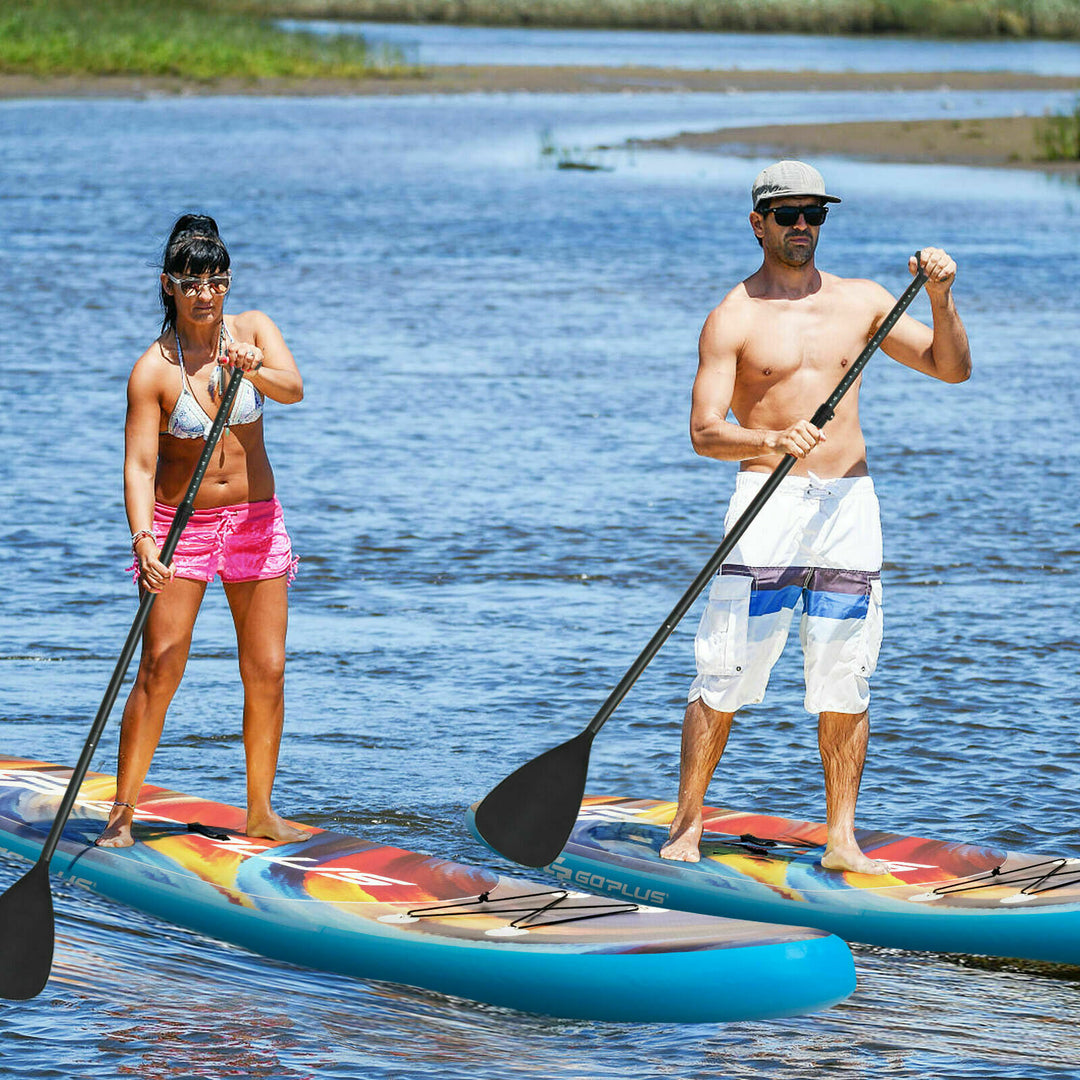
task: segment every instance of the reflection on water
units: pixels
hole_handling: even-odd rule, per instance
[[[6,753],[73,762],[134,614],[120,486],[124,376],[157,327],[154,258],[176,212],[210,210],[233,248],[233,309],[265,307],[282,326],[307,378],[304,404],[267,410],[267,439],[302,566],[291,596],[288,726],[276,797],[286,815],[512,873],[466,835],[460,813],[514,766],[581,729],[716,546],[732,469],[692,456],[685,431],[697,333],[707,311],[758,259],[745,219],[756,160],[650,152],[603,174],[538,168],[537,135],[544,128],[587,145],[739,115],[747,123],[789,110],[940,109],[940,101],[891,96],[807,99],[747,94],[732,102],[705,98],[302,100],[219,99],[5,104],[0,111],[7,260],[1,262],[0,410],[0,704]],[[823,265],[903,289],[909,252],[937,241],[960,259],[958,295],[976,353],[976,376],[961,388],[931,383],[878,355],[866,371],[862,413],[886,523],[886,626],[859,818],[875,827],[1076,856],[1078,581],[1075,475],[1060,433],[1079,412],[1074,371],[1076,190],[1036,174],[822,162],[843,200],[822,237]],[[565,1023],[275,964],[58,885],[57,975],[37,1001],[0,1008],[4,1076],[113,1078],[117,1076],[326,1078],[697,1077],[834,1077],[1078,1077],[1073,980],[886,950],[856,949],[860,988],[849,1001],[817,1017],[725,1027]],[[151,780],[231,804],[244,801],[239,700],[231,622],[219,590],[211,589]],[[738,719],[712,801],[815,819],[823,812],[813,723],[801,710],[799,650],[789,646],[763,707]],[[692,666],[693,612],[642,677],[593,747],[592,790],[661,798],[675,792],[681,707]],[[117,713],[92,766],[112,771]],[[13,881],[22,867],[0,857],[0,881]]]

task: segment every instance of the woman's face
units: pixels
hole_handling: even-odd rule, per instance
[[[172,297],[177,309],[177,318],[195,322],[214,321],[221,317],[226,295],[231,285],[231,271],[218,269],[203,274],[194,274],[187,270],[180,274],[161,273],[162,288]]]

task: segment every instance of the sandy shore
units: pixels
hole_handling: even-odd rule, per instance
[[[662,139],[635,141],[634,145],[741,154],[750,156],[805,157],[832,155],[878,161],[969,165],[987,167],[1040,169],[1050,172],[1080,172],[1080,162],[1048,162],[1040,160],[1040,149],[1037,139],[1038,120],[1029,116],[970,120],[939,120],[760,126],[752,129],[725,129],[707,133],[686,133]]]
[[[1003,72],[906,72],[902,73],[701,71],[642,68],[485,66],[481,67],[431,67],[421,75],[350,80],[222,80],[204,84],[176,78],[70,76],[47,78],[0,74],[0,98],[99,97],[137,98],[180,95],[381,95],[474,93],[748,92],[753,91],[897,91],[948,88],[959,90],[1009,90],[1032,89],[1080,91],[1080,81],[1070,77]],[[1080,171],[1080,163],[1051,164],[1038,161],[1037,121],[1029,116],[979,120],[941,120],[777,126],[722,130],[704,134],[679,134],[637,145],[748,154],[769,153],[786,156],[831,154],[878,160]]]
[[[1007,72],[966,72],[836,73],[721,70],[691,71],[638,67],[519,66],[431,67],[418,75],[353,79],[289,79],[193,81],[177,77],[0,75],[0,98],[57,97],[138,97],[164,95],[340,95],[525,92],[546,93],[804,91],[915,90],[949,87],[960,90],[1080,89],[1080,79],[1061,76],[1041,76]]]

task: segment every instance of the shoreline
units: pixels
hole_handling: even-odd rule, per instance
[[[324,96],[489,93],[687,93],[855,91],[903,91],[948,88],[959,90],[1080,90],[1080,78],[1004,71],[886,72],[820,72],[808,71],[690,70],[642,67],[477,65],[430,66],[418,74],[389,74],[347,78],[286,78],[198,80],[182,76],[0,74],[0,99],[33,98],[137,98],[149,96]]]
[[[972,119],[939,119],[912,121],[858,121],[810,125],[772,125],[749,128],[728,128],[702,133],[684,133],[657,139],[628,140],[627,147],[730,154],[752,157],[773,155],[778,158],[832,156],[883,163],[907,163],[1035,170],[1060,175],[1080,175],[1080,161],[1051,161],[1040,158],[1037,134],[1039,118],[1022,116]]]
[[[1080,91],[1080,79],[1064,76],[1043,76],[1010,72],[794,72],[727,70],[690,71],[636,67],[449,66],[427,68],[422,74],[348,79],[285,79],[197,81],[180,77],[0,75],[0,100],[121,98],[135,100],[179,96],[375,96],[538,93],[542,94],[806,92],[825,91],[906,91],[947,88],[979,91],[1034,89]],[[1011,116],[976,120],[943,119],[728,128],[705,133],[679,133],[663,138],[629,141],[633,147],[749,155],[806,156],[827,155],[877,161],[1033,169],[1051,173],[1080,175],[1080,161],[1041,161],[1037,137],[1039,117]]]

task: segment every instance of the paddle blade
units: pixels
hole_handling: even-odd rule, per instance
[[[506,857],[525,866],[540,867],[553,862],[563,848],[577,818],[585,788],[590,748],[595,734],[587,729],[576,737],[532,759],[498,784],[477,807],[474,818],[476,829],[487,844]]]
[[[35,997],[46,985],[51,969],[54,945],[54,916],[47,862],[39,861],[0,897],[0,997],[15,1000],[25,1000]]]

